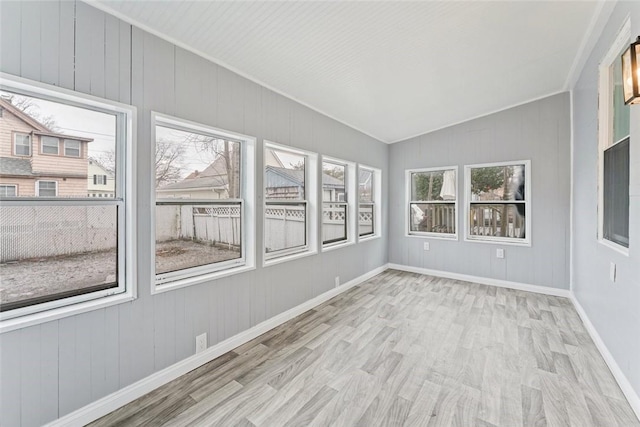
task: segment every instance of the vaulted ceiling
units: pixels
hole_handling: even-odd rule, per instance
[[[194,51],[241,74],[385,142],[394,142],[567,89],[566,84],[598,6],[596,1],[358,1],[219,1],[205,2],[177,0],[156,2],[98,0],[99,7]]]

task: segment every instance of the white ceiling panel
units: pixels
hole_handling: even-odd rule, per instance
[[[145,28],[150,29],[252,79],[385,142],[393,142],[557,92],[562,90],[597,7],[596,1],[427,1],[423,2],[379,1],[374,2],[314,1],[261,2],[257,1],[122,1],[100,0],[98,6]]]

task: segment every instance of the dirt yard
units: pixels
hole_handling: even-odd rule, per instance
[[[116,276],[116,250],[64,256],[50,257],[11,262],[0,264],[0,303],[4,304],[19,301],[81,289],[114,281]],[[158,244],[156,250],[156,268],[158,272],[165,272],[238,258],[241,252],[183,240],[175,240]]]

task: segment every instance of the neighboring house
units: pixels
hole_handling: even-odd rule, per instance
[[[202,171],[194,171],[181,181],[160,186],[156,191],[156,197],[159,199],[168,198],[211,199],[228,199],[228,182],[226,162],[223,156],[219,156],[215,161]]]
[[[265,173],[265,198],[276,199],[299,199],[304,198],[302,193],[304,188],[304,171],[273,166],[267,166]],[[330,175],[323,173],[322,178],[323,200],[328,201],[344,201],[344,197],[345,187],[342,181]]]
[[[115,192],[115,178],[112,173],[108,171],[105,167],[93,158],[88,158],[87,194],[90,197],[114,198]]]
[[[54,132],[4,99],[0,99],[0,196],[82,197],[87,197],[87,158],[88,144],[94,139],[73,136]]]

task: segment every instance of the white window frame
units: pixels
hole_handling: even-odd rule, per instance
[[[41,154],[46,155],[56,156],[59,155],[60,149],[60,140],[59,138],[45,135],[40,135],[41,148],[40,146],[40,148]],[[45,145],[46,147],[45,140],[48,138],[57,140],[56,141],[56,152],[54,153],[49,153],[45,152]],[[50,148],[53,145],[49,145]]]
[[[205,200],[207,205],[214,201],[218,204],[233,203],[239,203],[241,211],[241,257],[237,259],[183,269],[178,271],[156,274],[155,267],[155,253],[156,241],[155,237],[156,205],[157,201],[155,189],[150,192],[151,220],[151,250],[150,272],[153,279],[151,286],[151,293],[156,294],[202,283],[255,269],[255,181],[255,152],[256,138],[183,119],[157,112],[151,112],[151,133],[152,147],[154,155],[150,157],[151,182],[155,182],[155,172],[156,126],[166,127],[178,130],[217,137],[240,143],[241,147],[240,188],[241,199]],[[191,204],[197,204],[197,200],[189,198],[187,199],[162,199],[162,203],[169,204],[184,204],[186,200]]]
[[[28,133],[20,132],[14,132],[13,137],[14,149],[14,153],[12,153],[16,156],[23,157],[31,157],[33,153],[32,152],[32,135]],[[17,151],[18,142],[17,144],[17,138],[19,135],[22,136],[26,136],[29,142],[26,146],[30,149],[28,154],[18,154]],[[20,146],[25,146],[24,144],[20,144]]]
[[[409,169],[405,171],[405,237],[430,238],[452,240],[458,240],[459,219],[458,200],[458,184],[459,180],[458,175],[458,166],[435,167],[429,168]],[[429,232],[411,231],[410,226],[410,214],[411,204],[418,204],[416,203],[427,204],[454,204],[454,211],[455,233],[439,233]],[[438,171],[455,171],[455,191],[456,197],[454,201],[426,201],[412,200],[412,175],[416,173],[435,172]]]
[[[70,139],[64,139],[64,157],[81,158],[82,156],[82,145],[81,141]],[[72,150],[76,150],[77,148],[78,154],[79,155],[71,155],[67,153],[68,148]],[[68,142],[69,143],[77,143],[78,147],[76,148],[71,148],[67,147]]]
[[[118,205],[118,286],[113,288],[32,305],[0,313],[0,334],[5,332],[86,312],[133,300],[136,296],[135,279],[136,275],[134,258],[135,250],[135,225],[134,221],[135,213],[135,162],[136,108],[131,106],[14,76],[0,72],[0,89],[12,92],[115,115],[118,128],[116,147],[118,166],[116,184],[117,197],[112,200],[95,201],[87,198],[65,198],[51,199],[36,197],[23,197],[3,200],[3,206],[22,206],[26,205],[41,206],[68,204],[80,206]]]
[[[58,195],[58,182],[54,180],[37,180],[36,183],[36,196],[39,197],[57,197]],[[54,183],[55,191],[55,192],[54,196],[41,196],[40,193],[40,187],[41,183]]]
[[[0,184],[0,188],[6,188],[13,187],[14,191],[14,196],[4,196],[0,195],[0,197],[17,197],[18,195],[18,188],[17,184]]]
[[[629,137],[627,136],[618,141],[612,141],[612,121],[613,115],[612,100],[612,92],[611,67],[616,60],[620,60],[620,54],[631,44],[631,25],[630,18],[627,18],[610,48],[600,63],[599,68],[598,109],[598,206],[597,211],[598,221],[597,240],[600,244],[626,256],[629,256],[629,248],[604,238],[604,152]]]
[[[326,202],[329,203],[336,203],[340,204],[344,203],[346,206],[346,239],[334,242],[324,243],[323,238],[323,215],[324,205],[322,181],[320,183],[320,188],[321,200],[319,217],[321,222],[321,229],[322,251],[324,252],[355,244],[358,225],[356,211],[357,213],[357,177],[356,172],[357,168],[356,163],[328,156],[321,156],[321,166],[323,166],[325,162],[345,167],[345,188],[346,200],[335,202]],[[321,174],[323,173],[323,167],[321,167]]]
[[[465,211],[464,224],[465,234],[464,241],[470,242],[520,246],[526,246],[530,247],[532,244],[532,220],[531,215],[532,209],[531,176],[531,160],[519,160],[513,161],[479,164],[464,165],[464,189]],[[525,239],[515,238],[488,236],[470,236],[470,225],[471,187],[471,169],[477,168],[509,166],[525,164]],[[510,204],[509,201],[493,201],[497,204]],[[487,202],[477,202],[481,204]]]
[[[267,253],[266,249],[266,228],[264,224],[267,219],[264,213],[263,218],[263,243],[262,247],[263,261],[263,267],[278,264],[318,253],[318,243],[319,239],[318,232],[318,200],[319,196],[318,189],[318,178],[321,173],[319,165],[319,157],[316,153],[269,141],[264,139],[263,158],[266,158],[267,151],[271,149],[305,157],[305,196],[304,200],[274,199],[267,201],[266,196],[267,191],[266,166],[264,162],[262,167],[263,181],[263,214],[266,210],[268,204],[306,204],[305,237],[306,245]]]
[[[357,231],[356,231],[358,242],[362,242],[375,239],[380,238],[382,234],[382,205],[382,173],[381,169],[361,164],[358,164],[357,169],[357,190],[356,194],[357,200],[357,217],[356,221],[357,225]],[[360,205],[369,203],[361,203],[359,197],[359,178],[361,169],[372,171],[372,202],[374,215],[373,222],[373,233],[365,235],[360,235],[359,226]]]

